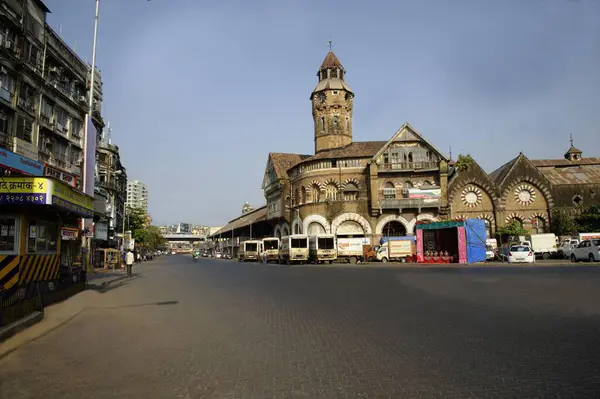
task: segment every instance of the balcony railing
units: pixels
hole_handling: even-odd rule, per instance
[[[439,208],[441,205],[441,200],[438,198],[403,198],[399,199],[395,198],[392,199],[389,198],[385,199],[380,199],[380,209],[413,209],[434,208]]]
[[[427,170],[438,169],[438,162],[399,162],[397,163],[384,163],[380,164],[379,169],[383,171],[404,171]]]

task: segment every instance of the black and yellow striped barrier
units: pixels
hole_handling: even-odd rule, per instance
[[[58,278],[60,261],[60,255],[56,254],[52,255],[27,255],[21,256],[20,266],[19,281],[20,284],[26,284],[37,281],[50,281]]]
[[[13,287],[19,280],[19,271],[20,257],[17,255],[0,255],[0,289],[7,290]]]

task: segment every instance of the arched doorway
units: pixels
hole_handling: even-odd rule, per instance
[[[308,225],[308,229],[306,234],[311,235],[321,234],[326,233],[325,227],[320,223],[316,222],[312,222]]]
[[[404,224],[398,221],[390,221],[383,226],[382,231],[382,235],[387,236],[406,236],[407,233]]]
[[[362,226],[358,222],[351,220],[346,220],[339,225],[335,233],[338,235],[346,235],[361,236],[365,234]]]
[[[288,236],[289,234],[289,230],[287,225],[283,227],[281,232],[282,236]]]

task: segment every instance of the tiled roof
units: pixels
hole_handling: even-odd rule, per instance
[[[324,60],[320,68],[320,69],[331,68],[339,68],[343,69],[343,67],[341,63],[337,57],[333,52],[334,51],[329,51]]]
[[[557,168],[553,167],[539,167],[540,172],[549,180],[551,184],[556,185],[590,184],[600,184],[600,165],[595,166],[583,166],[561,167]]]
[[[288,170],[299,163],[303,160],[310,157],[310,155],[295,154],[289,153],[270,153],[269,156],[272,161],[275,172],[279,178],[288,178],[287,171]]]
[[[573,166],[596,165],[600,165],[600,158],[583,158],[581,159],[572,161],[565,159],[559,159],[537,160],[531,160],[532,164],[537,167],[564,167]]]
[[[580,154],[583,152],[572,145],[566,153],[567,154]]]
[[[361,158],[372,157],[378,152],[380,148],[386,144],[386,141],[366,141],[364,142],[355,142],[343,147],[322,151],[310,157],[303,160],[303,162],[325,159],[348,158],[352,158],[356,157]]]
[[[217,237],[223,234],[229,233],[233,230],[242,228],[255,223],[266,220],[267,213],[267,209],[266,205],[246,214],[242,215],[237,218],[230,221],[227,225],[223,227],[210,236],[213,237]]]

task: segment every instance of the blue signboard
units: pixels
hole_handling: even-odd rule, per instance
[[[33,176],[44,176],[44,167],[43,163],[39,162],[4,149],[0,149],[0,167],[3,167],[7,169]]]
[[[2,193],[0,196],[0,204],[46,204],[47,194],[37,193]]]

